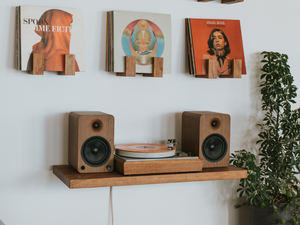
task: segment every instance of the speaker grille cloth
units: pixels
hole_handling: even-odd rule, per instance
[[[205,159],[211,162],[217,162],[223,159],[227,152],[227,142],[225,138],[221,135],[217,134],[210,134],[204,141],[202,147],[202,153]]]
[[[111,150],[109,142],[104,138],[99,136],[94,136],[86,140],[82,146],[81,151],[81,155],[84,162],[88,165],[94,167],[98,167],[104,165],[108,160],[110,158]]]

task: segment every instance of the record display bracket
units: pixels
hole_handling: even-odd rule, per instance
[[[208,59],[207,62],[207,75],[195,75],[196,78],[203,78],[216,79],[217,77],[217,60],[215,59]],[[241,78],[242,70],[242,60],[240,59],[233,59],[232,62],[232,73],[229,75],[219,75],[220,78]]]
[[[33,53],[33,58],[32,63],[33,63],[32,67],[33,69],[32,71],[28,71],[28,74],[37,75],[43,75],[44,73],[44,54],[37,53]],[[57,73],[60,75],[75,75],[75,55],[73,54],[65,54],[65,62],[64,71],[60,72]]]
[[[135,56],[125,56],[125,72],[123,73],[117,73],[117,76],[134,77],[136,73],[136,61]],[[153,64],[152,73],[141,74],[144,76],[147,77],[163,77],[163,58],[161,57],[153,57]]]
[[[222,2],[220,3],[225,4],[230,4],[242,2],[245,0],[222,0]],[[214,0],[197,0],[197,2],[209,2]]]

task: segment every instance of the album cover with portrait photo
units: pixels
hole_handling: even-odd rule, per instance
[[[16,31],[17,57],[17,69],[20,70],[28,71],[32,70],[32,57],[33,53],[40,53],[44,54],[44,71],[64,71],[64,58],[65,54],[75,54],[75,71],[85,71],[85,59],[84,36],[84,19],[83,10],[79,9],[53,8],[49,7],[27,6],[17,6],[16,11],[17,16]]]
[[[125,66],[125,56],[136,56],[136,73],[152,73],[152,67],[153,57],[163,57],[163,73],[170,74],[171,72],[171,16],[167,14],[149,13],[139,12],[117,11],[111,11],[107,13],[107,71],[112,72],[123,73]]]
[[[239,20],[204,19],[186,19],[186,28],[189,68],[190,74],[199,75],[207,75],[207,63],[208,59],[217,59],[217,75],[230,75],[232,72],[232,59],[242,59],[242,74],[246,74],[246,69],[243,46],[242,36],[240,22]]]

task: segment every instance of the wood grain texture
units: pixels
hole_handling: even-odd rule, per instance
[[[217,60],[215,59],[208,59],[207,65],[208,71],[208,77],[206,78],[215,79],[217,78]]]
[[[230,115],[226,114],[219,113],[207,111],[185,111],[182,115],[182,151],[187,152],[191,152],[195,155],[198,156],[204,160],[203,164],[203,168],[216,167],[225,167],[229,165],[230,141]],[[224,158],[217,162],[211,162],[207,161],[203,155],[202,150],[202,146],[205,138],[212,134],[218,134],[222,136],[226,139],[227,143],[227,152]],[[217,119],[219,126],[215,127],[211,127],[211,122]]]
[[[202,171],[203,164],[203,160],[198,158],[199,159],[183,159],[165,160],[161,160],[139,161],[126,161],[120,158],[115,157],[115,170],[119,172],[124,175],[150,174],[173,173],[185,172],[189,172]]]
[[[235,3],[244,2],[244,0],[222,0],[222,4],[231,4]]]
[[[117,73],[117,76],[119,76],[134,77],[136,74],[136,60],[135,56],[125,56],[125,72],[123,73]]]
[[[242,74],[242,59],[233,59],[232,62],[232,74],[228,75],[221,75],[218,77],[223,78],[241,78]]]
[[[207,75],[195,75],[196,78],[203,78],[216,79],[217,77],[217,59],[208,59],[206,60],[207,68]]]
[[[69,112],[69,142],[68,161],[75,169],[81,173],[111,172],[113,168],[114,160],[114,118],[112,115],[101,112],[82,112],[76,111],[78,112]],[[81,156],[81,148],[85,141],[89,138],[94,136],[99,136],[106,139],[109,143],[111,149],[111,153],[107,162],[103,166],[97,167],[93,167],[86,164],[83,160]],[[101,124],[100,129],[93,129],[92,124],[97,121]],[[109,165],[111,168],[110,170],[105,167]],[[83,171],[81,168],[83,165],[85,168]]]
[[[33,58],[32,63],[33,63],[32,67],[33,69],[32,71],[28,71],[29,74],[36,75],[43,75],[44,73],[44,54],[37,53],[33,53]]]
[[[115,186],[137,185],[148,184],[168,183],[200,181],[219,180],[239,179],[247,177],[247,170],[242,169],[232,166],[225,167],[221,168],[210,168],[204,169],[200,172],[179,173],[171,174],[136,175],[125,176],[117,172],[105,173],[80,174],[74,169],[68,165],[54,165],[53,168],[53,173],[64,183],[71,189],[78,188],[104,187]]]
[[[65,59],[65,62],[64,71],[60,72],[57,73],[60,75],[75,75],[75,55],[73,54],[65,54],[64,61]]]
[[[153,60],[153,72],[149,74],[143,74],[143,76],[150,77],[163,77],[163,58],[161,57],[154,57]]]

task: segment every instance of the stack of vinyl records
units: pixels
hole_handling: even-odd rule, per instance
[[[69,54],[75,54],[75,71],[85,71],[85,59],[84,36],[84,19],[83,10],[77,9],[54,8],[33,6],[18,6],[16,9],[16,61],[16,69],[20,70],[29,71],[32,69],[32,59],[34,53],[44,54],[44,71],[64,71],[64,55]]]
[[[148,13],[140,12],[114,11],[109,11],[107,14],[107,57],[106,70],[109,72],[124,73],[125,67],[125,56],[134,56],[136,60],[136,73],[152,73],[152,67],[153,57],[164,57],[163,66],[164,73],[171,73],[171,16],[167,14]]]
[[[193,19],[188,18],[185,20],[186,28],[186,37],[189,69],[189,73],[198,76],[205,76],[208,74],[207,65],[209,59],[217,59],[217,75],[230,75],[232,72],[232,59],[242,59],[242,74],[246,74],[246,70],[240,22],[239,20]]]

